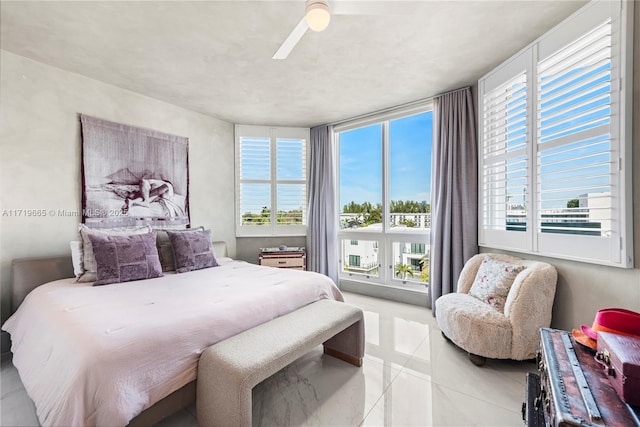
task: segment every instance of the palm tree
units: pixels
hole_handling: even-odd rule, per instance
[[[411,276],[413,279],[414,275],[413,269],[410,265],[399,263],[395,265],[395,275],[398,276],[402,277],[403,280],[407,280],[407,275]]]
[[[427,250],[427,253],[422,256],[419,262],[419,263],[421,267],[420,281],[425,283],[429,281],[429,273],[430,269],[429,260],[429,253]]]
[[[428,265],[424,267],[423,267],[420,273],[420,276],[419,281],[422,282],[427,283],[429,280],[429,267]]]
[[[428,268],[429,266],[429,253],[427,250],[427,253],[423,255],[420,259],[419,263],[422,269]]]

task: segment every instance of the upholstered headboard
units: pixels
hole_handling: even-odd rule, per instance
[[[38,286],[48,282],[65,278],[70,278],[74,277],[73,265],[70,256],[60,256],[58,257],[32,258],[16,259],[12,261],[12,288],[11,313],[15,312],[29,292]]]
[[[15,312],[29,292],[38,286],[53,281],[61,279],[74,277],[73,265],[70,256],[60,256],[56,257],[30,258],[16,259],[12,261],[11,296],[11,313]],[[216,256],[221,257],[227,256],[226,242],[222,241],[213,241],[213,249]]]

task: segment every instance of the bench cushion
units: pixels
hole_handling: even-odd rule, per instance
[[[200,426],[219,426],[223,425],[250,426],[252,413],[251,391],[254,386],[282,369],[309,351],[340,333],[344,332],[357,337],[351,344],[353,350],[338,349],[338,353],[347,353],[356,358],[361,359],[364,353],[364,336],[363,313],[359,308],[340,302],[329,300],[321,300],[220,342],[206,349],[201,356],[198,367],[197,400],[198,422]]]

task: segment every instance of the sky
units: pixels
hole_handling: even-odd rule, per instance
[[[390,121],[390,200],[409,200],[430,202],[432,141],[432,112],[415,115]],[[370,126],[342,132],[340,134],[340,209],[350,202],[362,203],[368,201],[374,205],[382,202],[382,124],[375,124]]]

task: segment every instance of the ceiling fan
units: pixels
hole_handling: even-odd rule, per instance
[[[404,15],[412,13],[415,9],[415,2],[411,1],[345,1],[333,0],[330,7],[328,0],[305,0],[305,14],[301,20],[273,56],[272,59],[286,59],[296,45],[308,29],[318,32],[323,31],[329,24],[332,15]]]

